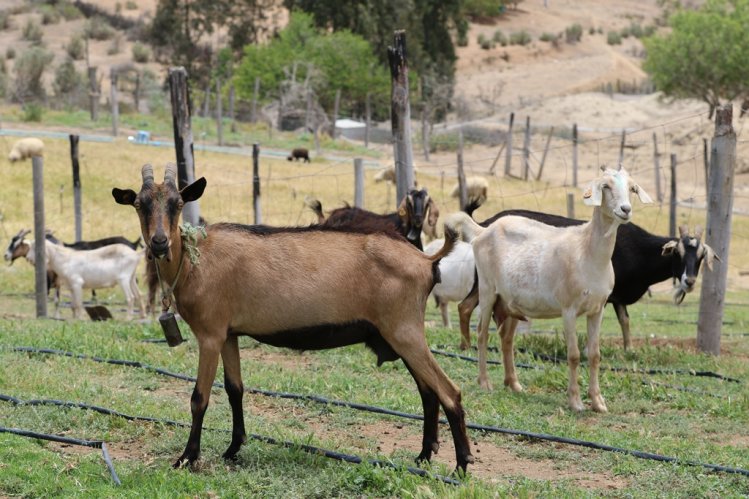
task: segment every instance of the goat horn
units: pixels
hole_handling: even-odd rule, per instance
[[[153,169],[152,165],[148,164],[146,164],[142,167],[142,171],[143,183],[145,184],[154,183]]]
[[[17,237],[22,238],[31,233],[31,229],[22,229],[17,236]]]
[[[173,163],[167,163],[165,171],[164,179],[165,183],[172,183],[176,185],[177,165]]]
[[[684,225],[680,225],[679,228],[679,233],[681,237],[685,237],[689,235],[689,233],[688,226]]]
[[[703,234],[703,228],[699,225],[695,227],[695,238],[700,239],[702,239],[701,238]]]

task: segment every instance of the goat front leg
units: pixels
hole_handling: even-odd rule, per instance
[[[583,411],[584,407],[580,395],[577,375],[577,371],[580,361],[580,354],[577,342],[576,329],[576,309],[568,309],[563,311],[563,316],[565,337],[567,348],[567,354],[569,371],[568,392],[568,402],[571,409],[578,412]]]
[[[631,349],[631,338],[630,323],[629,316],[627,310],[626,305],[614,303],[613,306],[615,311],[622,331],[623,339],[623,345],[625,350]]]
[[[514,336],[518,320],[512,317],[508,317],[501,323],[500,330],[500,334],[504,368],[505,374],[504,384],[514,392],[520,392],[524,389],[518,380],[515,368],[514,357]]]
[[[458,312],[461,336],[460,349],[463,350],[469,349],[471,345],[470,330],[470,319],[472,314],[478,303],[478,287],[476,290],[472,292],[461,301],[458,306]]]
[[[221,352],[224,368],[224,379],[225,389],[231,406],[233,422],[231,443],[223,455],[224,459],[234,460],[241,446],[246,440],[245,423],[244,425],[242,400],[243,396],[243,386],[240,365],[240,360],[238,342],[238,337],[230,334],[225,343]]]
[[[198,459],[200,452],[200,444],[203,420],[208,404],[212,387],[216,374],[219,354],[223,346],[225,333],[220,334],[220,339],[215,335],[206,331],[199,332],[194,330],[199,342],[199,363],[197,381],[191,399],[192,424],[190,433],[186,447],[179,459],[173,464],[173,468],[180,468],[187,465],[191,465]],[[210,337],[201,339],[201,333]]]
[[[600,311],[587,316],[587,323],[588,335],[587,346],[590,376],[588,393],[591,400],[592,409],[596,412],[604,413],[608,412],[605,402],[600,392],[599,381],[600,349],[600,340],[599,342],[600,329],[603,313],[603,305]]]
[[[82,288],[83,282],[76,282],[70,284],[71,295],[73,314],[73,318],[76,319],[83,318],[84,309],[83,306],[83,300],[82,296],[83,292]]]
[[[452,327],[450,319],[448,306],[448,302],[438,298],[438,301],[444,327],[451,329]]]

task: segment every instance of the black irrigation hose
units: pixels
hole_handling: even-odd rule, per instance
[[[477,358],[472,357],[459,354],[432,349],[430,349],[431,353],[438,355],[449,357],[472,362],[478,362]],[[528,369],[539,369],[539,367],[533,365],[521,363],[515,363],[516,367]],[[503,363],[497,360],[487,359],[487,364],[500,365]]]
[[[726,376],[710,371],[699,371],[683,369],[674,369],[644,368],[640,369],[616,366],[600,366],[600,369],[615,372],[623,372],[639,374],[666,374],[687,375],[699,377],[707,377],[740,384],[742,381],[738,379]],[[558,364],[567,362],[567,359],[536,352],[519,346],[518,351],[524,353],[531,355],[538,360],[546,361]],[[460,359],[473,362],[478,362],[477,358],[431,349],[432,353]],[[492,364],[501,365],[501,361],[488,359],[487,363]],[[497,352],[500,350],[495,347],[488,347],[488,351]],[[516,363],[517,367],[527,367],[527,364]],[[445,345],[437,345],[437,348],[449,348]]]
[[[540,433],[535,433],[467,422],[466,428],[487,432],[513,435],[533,439],[554,442],[619,453],[639,458],[704,468],[709,470],[742,475],[749,477],[749,470],[693,461],[687,461],[672,457],[646,452],[621,448],[599,443]],[[256,389],[246,389],[247,392],[283,398],[312,401],[376,413],[396,416],[414,420],[423,420],[423,416],[372,406],[328,399],[318,396],[274,392]],[[146,368],[160,374],[194,382],[196,378],[174,373],[134,361],[126,361],[105,359],[51,349],[41,349],[30,347],[14,347],[10,351],[56,354],[114,364]],[[448,424],[446,419],[441,418],[439,423]],[[222,383],[214,383],[213,386],[224,387]]]
[[[387,461],[376,459],[369,459],[365,460],[358,456],[342,453],[308,445],[279,440],[266,436],[254,434],[247,434],[248,438],[259,441],[288,448],[298,448],[308,453],[336,460],[355,464],[368,463],[374,466],[406,471],[417,476],[435,479],[451,485],[461,485],[460,481],[440,475],[430,473],[423,469],[407,466],[399,466]],[[0,394],[0,401],[7,401],[16,405],[39,406],[52,406],[90,410],[101,414],[123,418],[129,421],[143,421],[181,427],[192,427],[189,423],[145,416],[133,416],[111,409],[83,403],[50,399],[23,400],[9,395]],[[116,483],[120,485],[119,479],[116,475],[103,442],[78,440],[71,442],[64,437],[44,436],[49,440],[64,441],[69,443],[86,442],[77,444],[96,447],[98,443],[102,445],[104,457]],[[204,427],[203,430],[230,433],[230,430]]]
[[[71,438],[34,432],[29,430],[14,428],[0,427],[0,433],[8,433],[26,437],[64,443],[93,448],[100,448],[102,451],[102,455],[105,462],[116,485],[121,485],[121,482],[115,470],[107,449],[106,443],[102,441],[95,441]]]

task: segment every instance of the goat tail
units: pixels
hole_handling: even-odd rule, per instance
[[[476,223],[471,217],[471,216],[464,212],[458,212],[448,215],[444,222],[445,233],[450,229],[451,231],[460,235],[462,241],[470,243],[485,230],[485,228]]]
[[[312,210],[316,215],[318,219],[318,223],[322,223],[325,221],[325,217],[323,213],[321,202],[318,199],[307,196],[304,201],[305,206]]]
[[[445,232],[444,236],[445,242],[438,252],[428,257],[433,263],[433,265],[437,265],[441,259],[445,257],[455,248],[455,244],[458,237],[458,233],[453,229],[451,227],[445,226]]]

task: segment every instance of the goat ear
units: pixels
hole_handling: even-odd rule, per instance
[[[601,180],[595,180],[588,186],[584,192],[583,197],[583,201],[585,205],[592,206],[600,206],[602,202],[602,193],[603,185]]]
[[[667,256],[672,255],[676,248],[678,244],[678,241],[677,241],[671,240],[673,241],[669,241],[662,246],[662,256]]]
[[[408,196],[404,197],[398,208],[398,213],[399,217],[405,220],[405,218],[407,214],[407,200]]]
[[[711,247],[703,243],[703,246],[705,251],[704,255],[704,259],[708,269],[712,271],[713,267],[713,261],[716,260],[720,262],[721,260],[714,251]]]
[[[133,190],[129,189],[121,190],[123,189],[113,188],[112,193],[113,197],[118,204],[127,205],[133,205],[137,195]]]
[[[430,196],[427,206],[429,210],[428,223],[430,226],[435,227],[437,223],[439,216],[439,209],[434,201]]]
[[[633,193],[637,194],[641,202],[646,204],[653,203],[652,198],[637,184],[633,182],[631,189]]]
[[[207,183],[204,177],[200,178],[191,184],[182,189],[180,192],[182,199],[185,203],[197,200],[201,197],[203,193]]]

